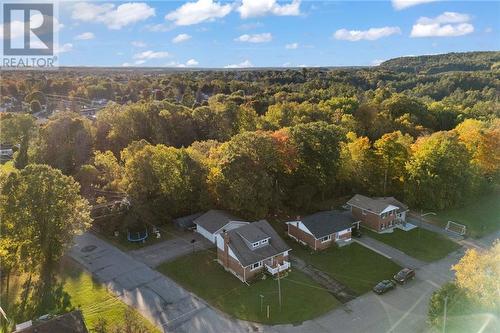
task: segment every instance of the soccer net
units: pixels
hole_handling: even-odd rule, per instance
[[[448,231],[458,234],[462,236],[465,235],[466,231],[466,226],[462,224],[457,223],[452,221],[448,221],[445,229]]]

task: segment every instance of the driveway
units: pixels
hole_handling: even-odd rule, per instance
[[[364,235],[360,238],[356,238],[352,240],[384,256],[393,261],[402,267],[406,267],[414,269],[419,268],[425,265],[426,263],[410,256],[399,250],[384,243],[370,237]]]
[[[153,268],[164,262],[170,261],[195,251],[206,249],[215,245],[211,243],[205,238],[199,234],[194,232],[185,232],[187,233],[182,233],[182,235],[172,239],[166,240],[162,242],[136,250],[133,250],[128,252],[131,256]],[[191,243],[194,239],[195,243]]]
[[[209,333],[232,332],[246,332],[253,331],[256,325],[232,319],[210,307],[206,303],[184,289],[168,278],[113,246],[90,233],[85,233],[75,238],[75,244],[67,254],[85,267],[96,278],[125,303],[135,308],[145,317],[165,332],[205,332]]]

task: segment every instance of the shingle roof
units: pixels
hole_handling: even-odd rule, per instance
[[[317,239],[346,229],[352,227],[352,223],[355,221],[350,212],[346,211],[324,211],[303,217],[301,221]]]
[[[260,220],[230,231],[227,234],[229,238],[229,243],[228,245],[243,266],[248,266],[255,263],[290,250],[290,248],[279,236],[269,223],[264,220]],[[240,235],[241,233],[248,234],[263,234],[270,238],[268,244],[254,249],[250,248]]]
[[[378,214],[382,213],[387,207],[389,205],[393,205],[402,209],[403,210],[408,210],[408,206],[405,205],[397,200],[393,197],[382,197],[372,198],[368,197],[358,194],[357,194],[346,203],[349,205],[355,206]]]
[[[233,216],[229,213],[225,211],[221,210],[210,210],[197,218],[193,222],[194,224],[199,225],[211,233],[214,233],[222,228],[231,221],[240,221],[242,220]]]
[[[251,243],[252,243],[265,239],[270,237],[259,228],[251,227],[249,227],[245,228],[242,227],[238,228],[237,233],[246,240]]]
[[[182,228],[189,228],[194,226],[194,220],[204,214],[202,213],[198,213],[190,215],[179,217],[173,220],[174,224],[179,227]]]
[[[75,310],[48,320],[35,322],[32,326],[21,330],[16,331],[13,333],[57,333],[61,332],[68,333],[88,333],[82,314],[80,310]]]

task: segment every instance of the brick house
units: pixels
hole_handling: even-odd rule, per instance
[[[406,222],[406,215],[409,210],[407,206],[393,197],[376,197],[372,198],[357,194],[347,202],[354,219],[359,220],[363,226],[374,231],[379,232],[391,230],[395,227],[398,227],[405,230]]]
[[[223,231],[227,231],[238,228],[249,223],[241,220],[233,216],[229,213],[225,211],[221,210],[209,210],[209,211],[199,216],[192,221],[196,228],[195,231],[203,236],[209,240],[210,242],[215,243],[216,239],[216,235],[222,233]]]
[[[288,235],[300,243],[305,244],[315,250],[323,250],[335,244],[342,246],[348,244],[351,240],[351,229],[355,220],[349,212],[329,211],[323,211],[292,221],[286,222]]]
[[[283,241],[267,221],[262,220],[260,221],[251,223],[229,231],[216,235],[217,253],[217,260],[226,270],[231,272],[242,281],[246,282],[251,280],[261,273],[264,272],[274,275],[287,270],[291,267],[288,258],[289,246]]]

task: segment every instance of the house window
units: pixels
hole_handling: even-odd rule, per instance
[[[381,227],[380,225],[381,229],[381,230],[385,229],[385,223],[381,223]]]
[[[268,244],[268,239],[265,239],[261,241],[262,246],[263,245]]]
[[[367,215],[366,210],[363,209],[362,211],[362,215]]]
[[[259,246],[260,242],[255,242],[257,243],[253,243],[252,245],[254,248]]]
[[[255,263],[251,265],[251,269],[252,271],[257,269],[261,267],[262,266],[262,262],[258,262],[256,263]]]
[[[331,240],[331,235],[327,235],[329,236],[326,236],[320,239],[322,243],[327,242]]]

